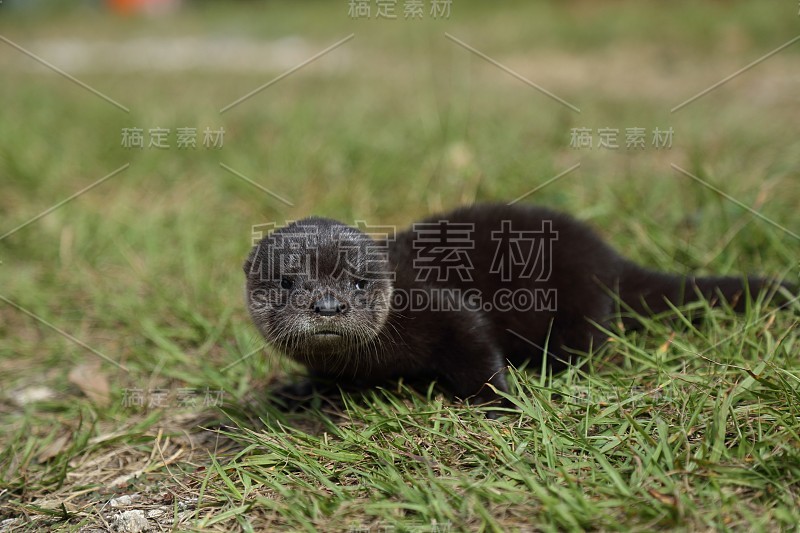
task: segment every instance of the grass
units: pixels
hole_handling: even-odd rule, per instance
[[[307,412],[284,414],[267,401],[270,388],[299,370],[262,346],[242,304],[242,266],[254,225],[316,214],[402,226],[435,210],[478,200],[515,199],[580,161],[581,167],[524,200],[550,205],[589,221],[626,255],[646,265],[676,272],[759,272],[798,278],[798,241],[772,223],[798,233],[796,212],[800,197],[796,48],[785,50],[676,113],[669,109],[797,35],[795,6],[748,3],[558,2],[495,8],[455,2],[450,21],[372,21],[347,19],[345,3],[207,4],[166,20],[109,19],[91,11],[4,13],[0,34],[24,46],[46,39],[127,40],[144,36],[273,39],[302,35],[309,56],[353,32],[354,40],[221,116],[219,109],[286,69],[220,73],[208,70],[74,73],[131,109],[128,115],[0,43],[5,83],[1,84],[0,155],[2,234],[129,162],[131,167],[0,241],[0,336],[0,530],[104,528],[127,509],[151,512],[150,525],[187,530],[391,530],[403,531],[636,529],[795,530],[800,522],[800,343],[797,304],[782,310],[758,301],[743,316],[715,308],[701,326],[645,322],[641,332],[608,331],[609,342],[579,367],[557,376],[513,371],[517,412],[494,421],[453,402],[437,390],[375,390],[317,403]],[[674,127],[674,146],[668,150],[576,150],[568,147],[571,128]],[[222,150],[126,150],[119,145],[123,127],[226,128]],[[578,115],[471,54],[443,36],[444,30],[582,108]],[[762,214],[766,221],[670,167],[673,162]],[[221,162],[293,202],[291,208],[221,168]],[[124,366],[124,370],[60,335],[21,307]],[[133,494],[134,502],[114,507],[111,498]]]

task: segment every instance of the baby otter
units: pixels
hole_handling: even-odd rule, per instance
[[[608,327],[613,319],[635,328],[637,314],[651,316],[703,297],[714,305],[724,298],[736,311],[744,310],[746,297],[783,285],[755,277],[690,277],[651,271],[626,260],[605,243],[590,227],[563,213],[535,206],[482,204],[427,218],[405,232],[374,239],[363,231],[329,219],[312,217],[288,225],[263,238],[252,250],[244,265],[248,309],[256,326],[271,345],[308,368],[311,378],[367,385],[398,377],[439,379],[456,396],[480,404],[499,400],[495,390],[508,392],[504,371],[507,364],[540,363],[542,356],[555,372],[564,368],[576,357],[603,343],[605,337],[595,324]]]

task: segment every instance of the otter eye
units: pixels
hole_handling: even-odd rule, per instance
[[[280,284],[282,289],[288,290],[292,288],[293,288],[294,284],[293,280],[289,279],[290,278],[283,277],[281,280]]]
[[[368,287],[369,283],[369,281],[364,279],[360,279],[355,281],[355,288],[358,290],[364,290]]]

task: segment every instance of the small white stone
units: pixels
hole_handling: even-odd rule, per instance
[[[188,509],[192,509],[197,505],[198,498],[194,497],[195,498],[189,498],[182,500],[178,502],[178,509],[182,511]]]
[[[12,395],[10,395],[10,399],[17,405],[21,407],[28,404],[51,399],[55,397],[54,391],[48,387],[42,386],[32,386],[27,388],[17,391]]]
[[[128,510],[113,517],[113,526],[114,530],[123,533],[139,533],[150,529],[150,525],[145,516],[144,511],[140,510]]]
[[[109,501],[109,505],[115,508],[128,506],[132,504],[136,500],[138,500],[139,496],[137,493],[132,495],[124,495],[114,498]]]
[[[0,521],[0,532],[7,531],[16,524],[19,520],[19,518],[11,518]]]

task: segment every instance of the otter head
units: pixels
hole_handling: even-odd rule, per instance
[[[268,235],[254,247],[244,265],[246,277],[246,300],[252,319],[266,340],[287,355],[303,363],[326,365],[326,357],[344,356],[355,349],[376,339],[387,321],[392,290],[390,266],[387,261],[386,246],[375,241],[359,230],[329,219],[311,217],[291,224]]]

